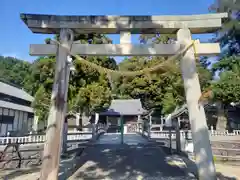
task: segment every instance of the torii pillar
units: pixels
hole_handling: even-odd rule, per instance
[[[201,93],[200,85],[197,71],[196,70],[196,65],[195,60],[194,49],[192,46],[185,54],[183,58],[182,56],[181,63],[182,77],[183,77],[185,93],[188,109],[190,122],[191,126],[192,136],[194,147],[194,151],[198,168],[199,177],[201,177],[201,180],[214,180],[216,177],[215,166],[214,168],[213,157],[209,138],[208,127],[206,122],[206,118],[203,106],[198,103]],[[188,46],[192,41],[191,37],[191,33],[189,29],[180,29],[177,33],[177,38],[180,43]]]

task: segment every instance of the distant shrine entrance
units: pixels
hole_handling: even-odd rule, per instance
[[[195,56],[212,56],[220,53],[220,48],[218,43],[201,43],[198,41],[192,41],[192,34],[212,33],[219,29],[222,25],[221,18],[227,18],[227,14],[223,13],[220,14],[193,15],[187,16],[64,16],[48,15],[26,14],[21,14],[21,18],[33,33],[50,34],[60,34],[60,42],[53,44],[39,44],[30,46],[30,54],[35,56],[56,55],[57,59],[55,75],[55,81],[52,94],[52,103],[48,120],[48,125],[47,138],[44,151],[44,157],[50,157],[43,161],[43,166],[40,179],[43,180],[47,179],[56,180],[58,171],[62,130],[66,108],[69,71],[67,56],[70,55],[75,56],[79,55],[106,56],[174,56],[180,60],[181,64],[182,76],[184,81],[185,93],[192,133],[196,163],[198,167],[199,179],[206,180],[215,180],[215,171],[204,109],[198,102],[201,93],[198,75],[196,71]],[[157,34],[155,33],[166,34],[177,34],[177,39],[176,44],[131,45],[131,34]],[[80,44],[72,41],[74,34],[87,34],[87,33],[110,34],[120,34],[120,44]]]

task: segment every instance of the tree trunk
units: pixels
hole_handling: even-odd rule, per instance
[[[224,108],[224,105],[220,102],[218,102],[217,105],[217,119],[216,130],[226,130],[227,126],[227,120]]]

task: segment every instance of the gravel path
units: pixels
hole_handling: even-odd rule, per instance
[[[163,179],[168,180],[195,179],[187,177],[184,171],[178,167],[167,162],[166,156],[161,149],[152,147],[148,147],[145,145],[119,145],[115,144],[109,145],[101,145],[103,144],[90,147],[87,150],[82,156],[79,162],[79,167],[77,171],[68,179],[71,180],[104,179],[115,180],[148,179]]]
[[[162,151],[161,147],[154,147],[153,143],[149,143],[146,139],[139,135],[130,134],[124,135],[124,143],[122,146],[120,143],[120,134],[104,134],[99,140],[99,142],[92,146],[87,148],[85,152],[83,153],[79,162],[78,163],[79,168],[76,171],[68,180],[97,180],[101,179],[116,180],[132,180],[130,179],[139,180],[145,179],[148,180],[152,180],[156,179],[161,180],[179,180],[196,179],[187,176],[185,172],[182,169],[175,165],[170,163],[168,159],[166,154]]]
[[[38,166],[40,167],[25,168],[13,170],[1,170],[0,173],[0,180],[37,180],[38,177],[39,179],[40,173],[40,168],[42,167]],[[68,177],[72,175],[72,171],[70,171],[76,167],[79,160],[79,157],[72,157],[62,160],[61,161],[61,162],[59,170],[59,180],[64,180],[68,179]]]
[[[223,178],[227,179],[228,178],[230,180],[231,180],[232,177],[232,180],[234,180],[234,178],[238,180],[240,180],[240,166],[236,166],[225,164],[216,164],[215,167],[216,165],[216,170],[218,174],[220,180],[220,178],[221,178],[225,179]]]
[[[138,135],[124,135],[124,145],[120,145],[120,135],[116,135],[106,134],[101,137],[97,143],[86,148],[83,154],[79,157],[69,158],[61,161],[59,177],[59,180],[127,180],[180,180],[197,179],[188,175],[189,169],[194,171],[194,163],[185,163],[186,159],[178,156],[170,156],[166,147],[162,147],[160,143],[149,142],[145,139]],[[0,171],[0,180],[36,180],[39,176],[40,167],[36,167],[34,168],[8,171],[8,170]],[[229,180],[240,179],[239,171],[240,167],[236,167],[229,165],[223,165],[217,164],[216,168],[218,172],[218,176],[220,180]]]

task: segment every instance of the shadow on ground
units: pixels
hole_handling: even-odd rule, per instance
[[[168,155],[166,154],[159,148],[142,144],[135,145],[117,144],[109,144],[107,145],[101,144],[86,148],[80,159],[73,175],[68,179],[87,179],[119,179],[117,180],[125,179],[146,179],[155,178],[160,180],[163,179],[181,180],[182,179],[196,179],[192,177],[188,177],[184,171],[179,167],[171,164],[167,162]]]
[[[36,167],[32,168],[22,169],[8,170],[3,170],[8,172],[6,173],[1,173],[0,178],[1,179],[8,180],[13,179],[19,176],[23,176],[29,174],[36,173],[40,171],[40,167]]]
[[[124,180],[139,179],[145,180],[150,179],[180,180],[197,179],[197,169],[195,163],[191,160],[187,158],[187,154],[183,153],[180,156],[175,154],[175,151],[172,155],[169,148],[164,146],[164,142],[156,142],[152,141],[147,144],[130,145],[124,144],[100,144],[90,145],[81,153],[82,149],[78,149],[76,153],[71,158],[67,157],[61,161],[59,175],[59,180],[77,180],[112,179]],[[0,179],[12,179],[32,173],[36,174],[36,180],[39,176],[40,167],[34,167],[30,169],[22,169],[11,171],[3,176],[0,175]],[[217,174],[219,180],[234,180],[237,178],[227,177],[220,173]],[[183,165],[178,165],[170,162],[173,161],[181,161]],[[189,176],[190,173],[196,176]],[[24,177],[19,179],[25,179]]]
[[[65,155],[61,157],[61,161],[59,169],[59,180],[66,180],[71,174],[71,170],[75,168],[77,165],[77,163],[82,152],[84,148],[84,146],[87,146],[87,143],[81,143],[75,145],[75,148],[71,148]],[[0,172],[0,179],[7,180],[13,180],[18,179],[16,180],[26,179],[37,180],[40,176],[40,174],[41,166],[37,166],[33,165],[33,166],[26,167],[18,169],[1,169]]]
[[[238,180],[236,179],[238,178],[225,176],[221,173],[217,172],[217,176],[218,180]]]
[[[174,149],[170,150],[168,141],[167,139],[163,139],[159,138],[160,139],[155,139],[150,141],[155,141],[155,147],[157,143],[159,147],[160,146],[161,146],[161,150],[165,153],[173,156],[170,158],[174,159],[174,157],[176,161],[180,161],[179,160],[175,155],[177,155],[177,157],[181,157],[180,159],[184,162],[184,166],[181,166],[182,170],[183,169],[188,173],[194,175],[197,179],[197,176],[198,178],[197,167],[194,161],[188,158],[188,154],[184,152],[178,153],[176,151],[173,145],[173,148]],[[221,174],[223,173],[217,172],[217,176],[218,180],[237,180],[237,177],[231,177]],[[232,165],[231,162],[230,165]],[[222,162],[217,162],[220,163]]]
[[[167,154],[172,154],[172,158],[174,159],[174,156],[177,155],[177,157],[181,157],[179,158],[184,162],[184,166],[182,166],[182,170],[183,169],[188,173],[194,175],[194,177],[198,178],[198,174],[197,167],[195,163],[192,159],[188,158],[188,154],[184,152],[179,153],[178,154],[174,148],[172,151],[167,147],[165,145],[163,148],[162,146],[162,151],[163,151]],[[220,180],[236,180],[239,178],[235,177],[231,177],[224,175],[220,172],[217,172],[216,175],[217,175],[217,179]],[[220,163],[222,162],[217,162]],[[177,158],[176,160],[178,160]]]

